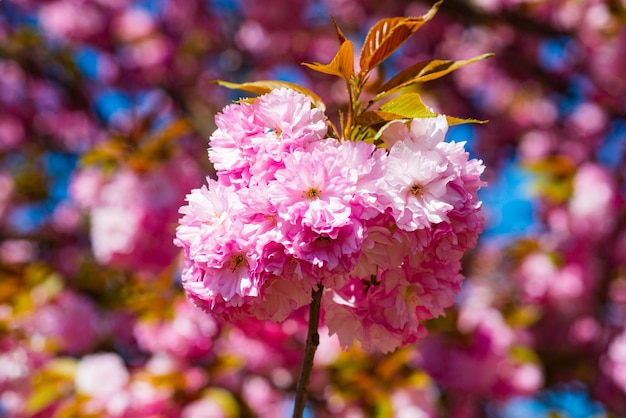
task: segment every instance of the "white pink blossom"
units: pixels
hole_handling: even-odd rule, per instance
[[[194,303],[215,315],[231,319],[251,317],[280,321],[311,301],[311,290],[324,285],[323,317],[330,333],[337,335],[343,348],[359,341],[363,347],[387,352],[425,336],[424,320],[443,315],[461,287],[460,262],[465,250],[474,246],[483,224],[477,190],[485,184],[479,179],[484,169],[481,161],[470,159],[463,143],[444,142],[447,126],[446,116],[390,123],[382,136],[388,150],[367,142],[328,138],[323,110],[313,107],[309,98],[292,90],[278,89],[257,98],[228,106],[216,118],[217,129],[211,137],[209,155],[219,177],[187,195],[187,204],[182,207],[175,243],[184,249],[183,286]]]
[[[327,129],[324,113],[321,109],[313,108],[309,98],[292,90],[286,89],[277,89],[266,95],[262,96],[251,104],[245,102],[228,106],[216,117],[216,124],[218,128],[213,134],[210,141],[209,156],[218,173],[220,181],[246,186],[254,174],[255,182],[272,179],[274,171],[283,166],[282,161],[284,157],[297,149],[305,148],[309,143],[323,139]]]

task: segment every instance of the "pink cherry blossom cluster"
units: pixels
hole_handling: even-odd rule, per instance
[[[479,179],[485,167],[480,160],[470,159],[463,142],[444,142],[448,126],[446,116],[390,123],[382,133],[380,147],[369,141],[348,141],[327,136],[327,123],[323,110],[313,106],[309,97],[290,89],[276,89],[252,101],[246,100],[227,106],[216,118],[217,129],[210,138],[209,156],[219,177],[187,195],[187,204],[182,207],[175,243],[185,250],[185,263],[181,279],[187,294],[198,306],[227,319],[251,317],[280,321],[311,301],[311,291],[322,285],[325,289],[322,305],[326,324],[345,348],[357,340],[367,349],[391,351],[401,345],[413,342],[427,333],[421,322],[443,314],[459,291],[462,277],[459,273],[464,251],[474,246],[483,223],[476,191],[485,184]]]

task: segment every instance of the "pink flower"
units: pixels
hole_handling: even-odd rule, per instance
[[[422,326],[423,321],[444,314],[444,308],[450,306],[459,290],[461,277],[457,275],[451,277],[449,272],[437,277],[438,272],[423,265],[414,269],[405,261],[402,265],[381,271],[369,278],[352,277],[343,288],[335,290],[326,295],[324,300],[325,320],[331,334],[337,333],[343,347],[352,345],[354,339],[359,340],[366,350],[375,349],[388,353],[401,345],[411,343],[426,335],[426,329]]]
[[[72,111],[64,109],[42,110],[37,116],[36,120],[37,128],[42,131],[53,136],[63,147],[75,152],[85,152],[101,138],[102,134],[98,129],[96,123],[86,112],[80,111]]]
[[[390,150],[396,142],[403,140],[409,140],[416,143],[425,150],[433,149],[437,144],[444,141],[448,128],[448,124],[445,115],[437,115],[436,117],[413,119],[408,123],[401,120],[392,122],[387,125],[382,132],[381,138],[385,143],[386,147]]]
[[[270,381],[259,376],[252,376],[244,381],[243,386],[242,395],[247,404],[253,409],[259,418],[271,418],[285,415],[285,411],[289,411],[290,405],[281,391],[276,389]]]
[[[52,36],[58,38],[62,38],[66,37],[71,38],[82,39],[99,32],[105,23],[102,15],[97,8],[88,3],[79,3],[61,1],[45,4],[39,11],[39,18],[42,28]]]
[[[279,240],[285,247],[287,252],[297,258],[308,262],[331,273],[350,271],[356,262],[364,232],[363,224],[353,213],[353,197],[357,194],[358,170],[349,171],[351,166],[345,165],[345,154],[357,150],[353,143],[328,140],[318,146],[313,146],[305,151],[296,151],[285,158],[285,168],[275,172],[276,180],[270,187],[270,200],[277,205],[277,227],[280,232]],[[368,154],[362,154],[365,163]]]
[[[32,337],[46,339],[50,345],[59,351],[74,355],[84,354],[94,347],[99,338],[100,322],[95,303],[87,297],[69,290],[64,290],[52,300],[31,312],[23,321],[22,325]]]
[[[280,323],[260,320],[253,317],[234,322],[225,335],[216,342],[216,350],[220,352],[228,352],[239,362],[246,365],[247,373],[266,375],[282,373],[285,387],[294,383],[302,360],[302,353],[300,343],[301,337],[305,331],[306,323],[295,313],[289,318]],[[241,381],[235,383],[240,386]]]
[[[18,104],[23,100],[27,90],[26,85],[27,78],[26,75],[20,66],[15,61],[2,59],[0,62],[0,72],[4,75],[0,81],[0,99],[3,103],[12,104]]]
[[[174,242],[184,249],[183,287],[194,303],[213,314],[230,320],[253,316],[260,319],[284,320],[295,310],[310,302],[312,290],[322,283],[326,290],[323,300],[325,323],[345,348],[357,340],[367,349],[374,348],[387,352],[426,335],[422,322],[443,314],[460,289],[460,261],[465,250],[474,246],[482,226],[477,190],[485,184],[480,179],[484,167],[481,161],[470,160],[463,143],[443,142],[447,128],[446,117],[389,124],[383,138],[391,146],[389,151],[364,141],[321,140],[327,131],[322,110],[311,107],[310,99],[289,89],[278,89],[251,101],[229,106],[216,119],[218,128],[212,136],[209,156],[217,169],[218,179],[188,195]]]
[[[218,129],[211,135],[208,155],[216,170],[221,181],[228,185],[235,184],[247,185],[250,179],[250,166],[255,157],[253,153],[249,148],[251,147],[249,137],[265,133],[263,127],[255,124],[252,104],[245,103],[227,105],[221,112],[216,115],[215,120]]]
[[[184,248],[186,257],[183,272],[183,285],[188,294],[196,304],[217,314],[237,316],[245,314],[254,314],[259,317],[286,318],[292,310],[309,302],[312,282],[300,280],[302,274],[297,263],[286,254],[282,245],[272,240],[274,234],[271,229],[275,226],[270,208],[255,200],[261,197],[237,192],[234,188],[209,180],[209,188],[194,189],[187,197],[188,205],[180,209],[183,216],[177,229],[176,244]],[[242,201],[241,198],[250,198],[250,202]],[[251,220],[259,221],[256,225]]]
[[[35,371],[39,369],[45,362],[48,356],[40,352],[32,351],[25,342],[18,340],[11,335],[3,337],[0,341],[0,379],[0,393],[8,392],[11,389],[21,392],[30,387],[30,380]],[[0,405],[5,405],[0,400]]]
[[[89,398],[82,407],[84,412],[88,414],[105,414],[111,417],[122,417],[130,407],[130,397],[126,391],[130,380],[130,375],[122,359],[116,353],[99,353],[85,356],[79,362],[74,379],[77,392]]]
[[[193,306],[185,300],[178,300],[174,306],[174,316],[171,320],[161,319],[148,319],[138,322],[134,326],[134,335],[138,344],[142,349],[156,354],[165,353],[177,358],[188,359],[200,358],[210,354],[213,347],[213,339],[217,336],[219,329],[214,319],[208,315],[203,315]]]
[[[22,122],[19,118],[10,114],[4,114],[0,119],[0,150],[5,152],[16,148],[24,140],[25,132]]]
[[[606,375],[610,377],[620,388],[622,391],[626,391],[626,332],[623,332],[615,337],[609,346],[602,363],[602,369]]]
[[[145,77],[150,81],[162,74],[163,69],[162,65],[166,64],[167,60],[171,55],[174,48],[170,39],[164,36],[155,35],[129,44],[120,49],[119,60],[121,66],[129,69],[138,68],[146,70]]]
[[[92,169],[88,169],[85,174],[76,175],[72,186],[73,196],[91,212],[91,238],[94,255],[100,263],[118,267],[134,269],[138,271],[160,271],[165,267],[172,263],[178,251],[168,238],[176,221],[176,209],[183,201],[184,191],[189,189],[197,180],[198,173],[195,163],[185,158],[174,159],[145,173],[139,173],[129,169],[121,169],[112,178],[108,179]]]
[[[570,228],[576,235],[597,239],[607,235],[613,228],[617,221],[618,212],[622,204],[614,179],[606,169],[596,164],[587,163],[578,168],[573,183],[573,193],[568,203],[568,208],[570,216]]]
[[[124,389],[131,378],[122,359],[116,353],[100,353],[87,355],[79,362],[75,377],[75,383],[77,391],[93,397],[110,397]]]
[[[460,261],[465,250],[475,245],[478,234],[482,228],[482,219],[476,214],[477,208],[463,216],[455,210],[451,212],[451,224],[442,223],[433,231],[426,230],[398,233],[373,242],[372,250],[379,261],[379,268],[365,275],[352,275],[361,269],[352,271],[348,281],[336,286],[326,294],[323,303],[325,314],[324,320],[331,333],[336,333],[343,347],[349,346],[357,339],[365,349],[377,349],[387,352],[407,343],[413,342],[427,334],[421,322],[444,314],[444,309],[453,304],[455,295],[459,292],[462,278],[460,274]],[[404,255],[402,250],[394,255],[391,249],[401,244],[410,248]]]
[[[72,175],[70,186],[69,185],[70,194],[75,201],[81,206],[85,208],[92,208],[96,206],[101,189],[106,182],[106,180],[101,170],[94,168],[87,168],[75,171]]]
[[[188,404],[181,410],[181,418],[202,418],[206,417],[227,418],[230,416],[222,404],[222,403],[210,397],[203,397]]]
[[[115,24],[114,24],[117,37],[124,41],[129,42],[135,41],[147,36],[155,29],[155,23],[153,17],[146,10],[138,8],[131,8],[131,9],[124,11],[116,20]]]
[[[260,142],[252,144],[259,146],[258,151],[271,157],[277,157],[305,147],[310,143],[323,139],[327,131],[325,116],[322,109],[312,107],[311,99],[302,94],[290,89],[280,88],[260,97],[253,104],[256,123],[264,128],[263,132],[268,135],[260,137]]]
[[[474,282],[466,285],[461,296],[457,327],[464,339],[456,337],[446,338],[445,332],[429,336],[421,342],[420,349],[423,356],[421,361],[424,368],[439,384],[452,394],[463,396],[485,396],[498,399],[504,399],[518,395],[530,395],[541,387],[543,378],[539,365],[531,362],[521,362],[512,355],[512,348],[521,346],[521,339],[517,332],[506,323],[500,311],[493,305],[498,299],[492,288]]]
[[[282,160],[288,154],[298,149],[302,149],[312,142],[321,140],[326,133],[327,128],[323,111],[312,107],[311,101],[308,97],[289,89],[277,89],[256,99],[252,104],[244,103],[227,106],[216,118],[217,129],[211,137],[209,152],[209,157],[217,170],[220,180],[229,184],[240,184],[246,187],[251,176],[255,176],[256,182],[271,180],[275,171],[282,166]]]
[[[195,189],[187,197],[189,205],[182,208],[183,217],[177,231],[176,244],[184,248],[188,260],[196,263],[196,269],[185,269],[183,280],[185,289],[195,294],[202,294],[211,300],[218,296],[226,302],[239,307],[246,296],[259,296],[259,289],[262,283],[257,268],[260,255],[255,246],[257,231],[245,222],[242,216],[236,216],[243,211],[243,204],[235,193],[234,189],[209,180],[209,188]]]
[[[393,405],[394,417],[399,418],[435,418],[438,416],[437,409],[437,390],[432,386],[421,387],[409,387],[396,389],[391,395],[391,402]]]
[[[365,221],[366,230],[364,238],[361,244],[361,253],[357,263],[351,272],[351,274],[361,277],[368,277],[378,273],[379,268],[386,269],[401,265],[402,263],[409,254],[411,248],[423,247],[425,241],[417,240],[418,235],[428,241],[428,234],[413,234],[413,238],[417,238],[408,246],[408,234],[404,234],[404,231],[394,231],[394,227],[395,223],[393,218],[390,214],[386,213]]]
[[[568,257],[562,262],[557,261],[552,254],[547,252],[534,252],[526,256],[516,272],[515,277],[519,282],[524,297],[530,302],[538,303],[543,302],[549,302],[569,311],[576,308],[580,309],[584,305],[576,304],[572,305],[571,302],[575,300],[579,302],[589,301],[597,284],[594,278],[593,267],[589,262],[589,255],[583,252],[577,251],[570,254],[564,254]]]
[[[448,171],[448,162],[436,151],[423,151],[420,145],[411,141],[398,141],[390,150],[385,166],[385,179],[394,217],[399,227],[408,231],[430,227],[431,223],[435,224],[447,221],[447,213],[452,209],[452,205],[445,200],[446,186],[453,178]]]
[[[32,240],[18,239],[5,239],[0,245],[0,259],[3,263],[10,264],[24,264],[32,261],[36,258],[38,250],[37,246]]]

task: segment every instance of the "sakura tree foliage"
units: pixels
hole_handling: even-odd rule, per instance
[[[116,417],[289,416],[304,353],[311,290],[321,283],[311,271],[325,271],[321,325],[306,405],[313,416],[542,416],[558,410],[571,416],[626,415],[624,339],[626,298],[625,165],[625,3],[618,1],[446,1],[433,8],[434,1],[302,0],[283,2],[172,0],[0,0],[0,417],[103,416]],[[302,189],[318,171],[324,174],[325,195],[301,198]],[[223,264],[254,269],[252,275],[226,269],[202,282],[197,278]],[[191,287],[200,305],[219,311],[208,315],[186,300]],[[413,200],[403,200],[400,184],[415,184]],[[195,271],[184,267],[183,257],[196,259]],[[325,248],[313,237],[326,233]],[[485,233],[477,240],[483,213]],[[223,214],[218,223],[201,222]]]

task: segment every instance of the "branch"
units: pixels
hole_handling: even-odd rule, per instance
[[[323,292],[323,286],[320,284],[317,289],[313,291],[312,296],[313,299],[310,305],[310,309],[308,327],[308,333],[306,342],[305,355],[301,372],[297,387],[296,397],[293,414],[293,418],[302,418],[307,398],[310,378],[313,367],[313,363],[316,350],[319,344],[319,336],[318,329],[321,304],[321,300]]]

